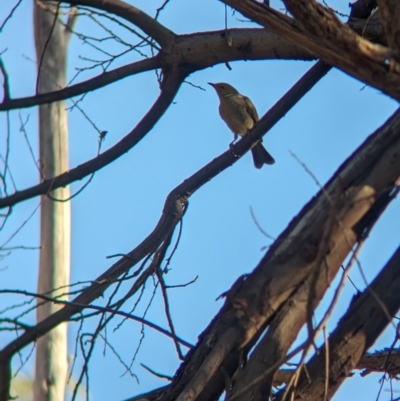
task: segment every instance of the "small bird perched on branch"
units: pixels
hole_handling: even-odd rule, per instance
[[[221,117],[234,134],[234,139],[232,143],[236,140],[238,135],[243,136],[247,135],[249,131],[253,128],[259,119],[255,107],[249,98],[241,94],[233,87],[226,83],[209,83],[216,91],[220,101],[219,112]],[[259,169],[265,164],[269,164],[270,165],[275,163],[274,159],[263,146],[261,138],[253,147],[251,150],[255,167]]]

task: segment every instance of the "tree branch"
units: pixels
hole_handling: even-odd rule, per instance
[[[141,317],[119,310],[112,306],[105,306],[82,304],[72,301],[67,301],[59,297],[50,296],[45,294],[41,294],[23,290],[17,290],[8,289],[6,290],[0,290],[0,294],[18,294],[35,298],[44,300],[51,303],[62,305],[66,305],[79,308],[81,310],[86,308],[92,310],[109,313],[111,315],[121,316],[127,319],[135,321],[147,326],[156,331],[172,339],[176,342],[188,348],[192,348],[192,345],[178,336],[177,336],[175,332],[169,331],[154,323]],[[34,327],[25,325],[19,324],[26,332],[30,330]]]
[[[317,3],[306,0],[284,0],[288,8],[304,27],[292,19],[272,9],[252,0],[221,0],[254,21],[272,30],[314,54],[329,64],[337,67],[354,77],[382,91],[396,100],[400,100],[400,87],[399,70],[388,65],[389,52],[387,48],[372,43],[359,36],[348,26],[339,21],[336,16]]]
[[[120,0],[65,0],[62,2],[77,6],[81,5],[83,6],[87,6],[106,11],[107,12],[112,13],[128,21],[135,25],[148,35],[158,42],[161,47],[165,50],[171,45],[175,38],[175,34],[164,26],[159,22],[141,10],[131,5]]]
[[[350,20],[354,18],[357,19],[365,19],[369,18],[373,9],[377,7],[377,3],[376,0],[358,0],[353,3],[349,3],[349,7],[351,8],[350,16]]]
[[[384,27],[388,44],[391,51],[391,54],[398,64],[400,61],[400,2],[397,0],[378,0],[379,11],[380,15],[380,19]]]
[[[103,73],[95,77],[59,90],[47,93],[39,94],[33,96],[15,99],[5,99],[0,105],[0,111],[30,107],[62,100],[95,90],[129,76],[161,67],[161,61],[159,55],[151,58],[138,61]]]
[[[357,365],[363,355],[390,322],[390,318],[394,316],[400,307],[400,298],[397,293],[400,283],[399,267],[400,263],[400,249],[399,247],[368,288],[354,298],[348,310],[341,320],[329,339],[329,386],[327,399],[331,399],[339,387]],[[296,388],[296,397],[315,400],[324,398],[325,382],[325,346],[322,346],[307,364],[307,375],[302,376]],[[386,367],[382,366],[383,369],[390,371],[390,358],[386,352],[386,358],[381,358],[381,362],[386,362]]]

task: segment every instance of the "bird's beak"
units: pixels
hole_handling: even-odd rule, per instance
[[[213,87],[215,87],[215,84],[209,82],[207,83]]]

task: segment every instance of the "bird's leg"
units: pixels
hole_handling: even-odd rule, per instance
[[[234,145],[237,140],[238,136],[237,134],[234,134],[234,138],[232,142],[229,145],[229,147],[231,151],[235,157],[238,157],[237,153],[236,155],[233,149]]]
[[[236,134],[234,134],[234,137],[233,142],[232,140],[229,144],[229,147],[231,150],[238,137],[238,135]]]

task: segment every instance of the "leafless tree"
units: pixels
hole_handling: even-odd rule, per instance
[[[131,399],[166,400],[215,400],[225,391],[229,400],[266,399],[271,396],[278,400],[291,399],[323,400],[331,397],[355,367],[397,375],[396,350],[391,349],[372,356],[365,353],[385,327],[389,324],[400,307],[398,266],[400,261],[399,248],[367,289],[356,297],[334,331],[320,349],[314,349],[314,338],[325,326],[351,265],[357,261],[358,252],[375,223],[398,193],[400,170],[400,112],[397,111],[342,164],[320,191],[300,212],[269,248],[252,273],[238,278],[230,290],[226,292],[224,305],[200,336],[198,342],[185,356],[169,385]],[[313,67],[263,116],[251,133],[172,190],[166,198],[161,218],[152,232],[138,245],[111,266],[70,301],[48,294],[26,294],[63,306],[33,327],[18,326],[19,336],[0,350],[0,400],[10,399],[11,359],[20,350],[51,331],[61,323],[100,314],[101,319],[91,338],[92,345],[113,315],[136,319],[144,324],[152,324],[121,310],[124,303],[139,291],[151,276],[157,280],[164,296],[170,332],[162,331],[175,342],[178,355],[182,356],[181,345],[191,347],[176,335],[170,314],[162,264],[171,246],[171,239],[186,211],[190,196],[231,165],[270,129],[334,66],[396,100],[400,100],[399,28],[400,4],[395,0],[359,0],[352,4],[349,20],[343,24],[330,9],[312,0],[283,0],[290,16],[254,0],[222,0],[227,5],[265,28],[261,29],[229,29],[180,36],[140,10],[120,0],[69,0],[56,5],[61,11],[65,5],[77,7],[77,14],[107,15],[130,29],[132,25],[141,30],[136,50],[146,46],[149,56],[109,71],[108,64],[115,55],[100,63],[104,71],[99,75],[64,88],[24,98],[11,99],[5,83],[5,99],[0,107],[4,111],[56,102],[89,92],[132,75],[151,70],[159,71],[160,94],[150,109],[132,131],[113,147],[67,172],[48,177],[38,184],[0,199],[0,207],[6,209],[31,197],[42,196],[90,175],[116,160],[146,136],[171,104],[182,82],[191,74],[214,65],[236,60],[283,59],[317,60]],[[330,306],[321,320],[314,326],[312,319],[313,313],[332,281],[339,273],[342,277]],[[302,326],[307,326],[308,339],[289,352]],[[297,355],[301,355],[298,367],[294,371],[280,370],[282,365]],[[108,288],[113,290],[104,308],[93,304]],[[121,281],[131,280],[131,289],[121,296],[118,291]],[[272,386],[278,383],[286,383],[282,390],[272,393]],[[313,351],[312,359],[306,363],[306,354]],[[91,347],[86,356],[85,365],[90,359]],[[6,69],[2,68],[6,84]],[[105,132],[99,132],[101,142]],[[86,374],[83,368],[79,380]]]

